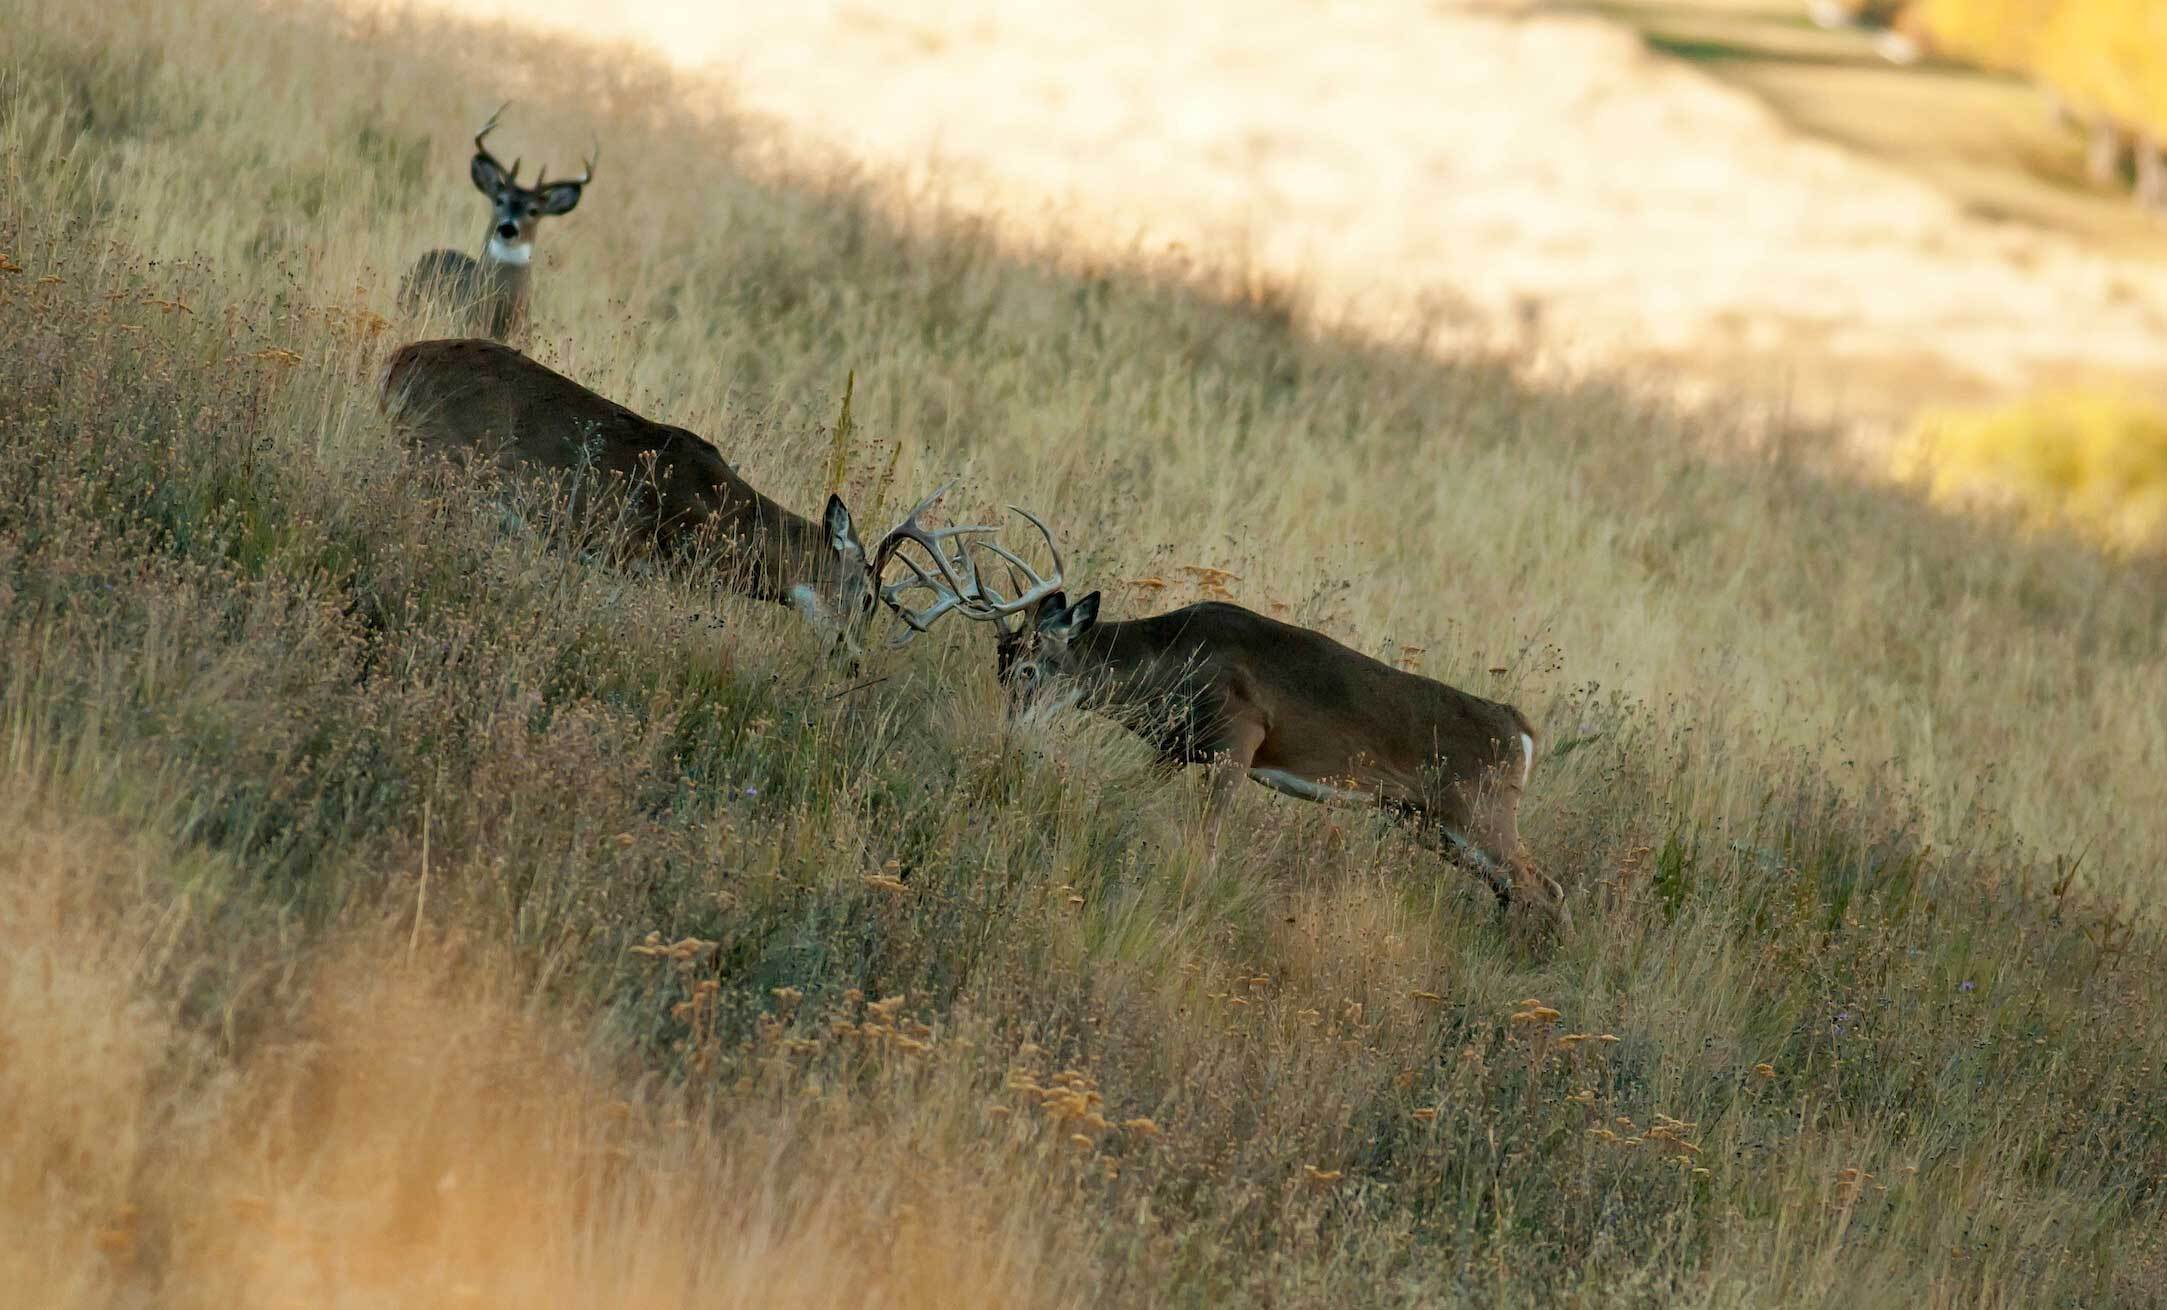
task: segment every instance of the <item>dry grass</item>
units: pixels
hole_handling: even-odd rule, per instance
[[[2163,1277],[2162,939],[2129,916],[2156,889],[2167,589],[2156,567],[2030,542],[1807,475],[1777,440],[1740,462],[1721,414],[1679,415],[1611,383],[1531,391],[1499,360],[1454,361],[1316,337],[1244,271],[1178,284],[1153,269],[1010,257],[931,202],[753,162],[656,67],[403,20],[361,29],[214,0],[178,7],[33,2],[0,43],[0,566],[0,1217],[12,1281],[51,1305],[501,1302],[561,1304],[2053,1304],[2141,1298]],[[545,232],[536,349],[614,394],[711,435],[753,480],[810,506],[842,377],[857,372],[849,494],[871,522],[951,470],[976,498],[1043,506],[1121,612],[1183,599],[1199,564],[1231,569],[1235,594],[1526,707],[1547,734],[1525,827],[1538,860],[1578,890],[1580,927],[1550,961],[1514,958],[1469,886],[1375,825],[1257,793],[1217,863],[1191,839],[1199,797],[1102,727],[1022,741],[998,730],[982,632],[927,640],[839,698],[788,615],[714,595],[694,577],[626,577],[509,529],[486,495],[391,449],[369,396],[398,266],[480,221],[461,174],[466,125],[506,94],[528,103],[514,154],[604,135],[606,168],[578,213]]]
[[[2082,139],[2052,124],[2039,94],[2012,81],[1947,67],[1894,69],[1860,35],[1813,29],[1799,0],[1375,0],[1323,14],[1300,0],[1191,0],[1173,12],[1151,0],[1098,0],[1087,6],[1019,5],[998,0],[896,0],[882,5],[612,4],[597,0],[346,0],[357,7],[399,4],[649,44],[683,67],[721,69],[731,102],[758,116],[757,140],[806,139],[922,176],[1000,231],[1057,232],[1065,247],[1109,251],[1177,243],[1208,263],[1243,257],[1276,275],[1303,277],[1320,312],[1390,334],[1423,322],[1444,345],[1531,340],[1530,367],[1595,363],[1683,395],[1748,394],[1844,422],[1870,470],[1922,405],[2004,401],[2037,386],[2113,382],[2159,390],[2167,292],[2159,223],[2082,182]]]
[[[1922,485],[1939,502],[1961,505],[1981,501],[2011,507],[2040,529],[2083,532],[2111,548],[2156,552],[2167,540],[2167,408],[2131,393],[2080,392],[2036,397],[2024,403],[1987,411],[1929,412],[1895,453],[1895,472]]]

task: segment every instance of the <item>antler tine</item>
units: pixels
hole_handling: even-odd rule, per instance
[[[473,139],[478,154],[488,154],[483,140],[498,126],[501,115],[511,102],[507,100],[493,113]]]
[[[1052,580],[1053,589],[1059,590],[1064,572],[1063,561],[1054,536],[1048,527],[1036,514],[1019,506],[1010,505],[1010,509],[1023,517],[1037,528],[1046,541],[1052,561],[1054,576]],[[1026,572],[1030,572],[1026,566]]]
[[[1042,576],[1019,556],[997,542],[981,540],[970,543],[974,548],[988,551],[1003,560],[1009,567],[1012,583],[1017,589],[1017,596],[1003,599],[994,593],[985,604],[985,617],[989,618],[1021,612],[1062,590],[1064,585],[1064,566],[1054,537],[1043,521],[1030,511],[1011,504],[1010,509],[1030,522],[1045,537],[1053,562],[1052,577]]]
[[[591,154],[583,163],[583,175],[575,179],[560,179],[559,183],[584,187],[592,181],[595,166],[599,159],[600,154],[599,139],[597,135],[594,144],[594,148]],[[540,191],[546,184],[546,164],[543,171],[537,178],[534,189]]]
[[[906,538],[901,534],[918,523],[919,516],[933,505],[955,485],[955,479],[951,479],[919,502],[907,513],[903,521],[885,535],[876,551],[873,564],[873,571],[876,577],[882,572],[887,558],[897,550]]]
[[[927,551],[943,582],[966,605],[975,606],[979,593],[975,567],[966,551],[961,550],[952,558],[941,543],[964,536],[997,531],[998,525],[954,525],[942,528],[926,528],[919,517],[953,486],[952,480],[921,502],[884,539],[876,555],[874,572],[880,573],[888,557],[899,553],[901,545],[913,541]],[[934,581],[912,563],[913,571],[924,585],[932,586]],[[959,576],[958,567],[970,577]]]

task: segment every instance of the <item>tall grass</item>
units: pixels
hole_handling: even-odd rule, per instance
[[[0,748],[0,1262],[48,1304],[1272,1304],[2085,1304],[2148,1296],[2167,1272],[2162,939],[2135,911],[2157,884],[2167,589],[2155,567],[2032,542],[1810,475],[1783,453],[1738,457],[1720,415],[1667,411],[1613,380],[1535,391],[1504,360],[1437,358],[1312,335],[1280,293],[999,249],[932,197],[767,157],[705,88],[628,57],[402,17],[31,0],[0,40]],[[578,213],[546,232],[534,350],[615,396],[709,435],[756,484],[810,508],[833,458],[826,423],[855,372],[845,489],[873,522],[939,476],[1047,511],[1116,614],[1176,602],[1224,567],[1237,596],[1528,709],[1546,734],[1525,825],[1535,858],[1575,890],[1579,924],[1554,958],[1519,959],[1490,924],[1478,889],[1374,822],[1256,793],[1216,859],[1193,838],[1201,791],[1101,724],[1012,736],[1000,725],[984,633],[948,632],[836,685],[787,613],[719,594],[701,577],[623,575],[510,526],[486,489],[410,461],[385,438],[369,387],[388,347],[430,326],[390,321],[398,267],[481,222],[462,172],[466,132],[508,94],[516,154],[604,137],[606,164]]]

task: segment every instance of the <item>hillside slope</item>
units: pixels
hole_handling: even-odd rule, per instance
[[[1325,317],[1394,335],[1422,322],[1445,347],[1525,342],[1556,363],[1639,368],[1677,394],[1740,392],[1854,426],[1865,443],[1928,403],[2002,399],[2035,386],[2120,378],[2167,393],[2167,230],[2152,223],[2141,254],[2060,221],[2050,197],[1991,204],[1919,163],[1977,148],[1961,131],[1879,152],[1827,145],[1844,114],[1989,122],[2010,112],[1979,80],[1914,73],[1898,87],[1931,94],[1892,102],[1883,87],[1898,77],[1859,47],[1799,58],[1738,49],[1750,95],[1573,4],[1201,0],[1172,9],[1143,0],[1050,7],[961,0],[906,4],[606,6],[587,0],[467,0],[444,11],[647,45],[689,70],[713,70],[716,89],[686,88],[759,116],[758,136],[826,147],[872,168],[925,174],[955,205],[1009,230],[1114,252],[1176,243],[1205,261],[1248,260],[1269,278],[1305,280]],[[1699,56],[1691,39],[1732,15],[1733,1],[1616,10],[1659,33],[1687,33],[1667,49]],[[1879,80],[1845,81],[1845,59],[1868,63]]]
[[[1001,247],[978,225],[840,173],[781,169],[663,68],[630,56],[418,19],[361,23],[318,9],[30,0],[0,46],[0,1107],[0,1277],[57,1305],[839,1305],[2048,1304],[2139,1298],[2163,1279],[2167,953],[2148,904],[2162,841],[2166,585],[2156,569],[2002,535],[1802,473],[1783,439],[1741,461],[1721,414],[1680,414],[1623,379],[1537,389],[1506,363],[1298,331],[1274,288],[1247,277]],[[1216,858],[1197,840],[1198,780],[1168,778],[1102,724],[1005,731],[983,632],[946,631],[840,684],[787,612],[716,595],[701,577],[619,573],[516,530],[485,490],[407,460],[382,430],[371,387],[389,346],[432,325],[390,321],[397,269],[482,222],[464,173],[470,126],[508,95],[507,156],[606,151],[587,200],[544,232],[536,352],[650,413],[693,426],[787,504],[817,504],[844,380],[856,376],[843,488],[869,523],[959,471],[958,516],[1012,500],[1047,512],[1080,579],[1125,614],[1195,595],[1191,565],[1230,568],[1237,597],[1526,709],[1545,734],[1525,824],[1536,859],[1576,890],[1579,926],[1550,958],[1515,956],[1474,885],[1376,824],[1251,790]]]

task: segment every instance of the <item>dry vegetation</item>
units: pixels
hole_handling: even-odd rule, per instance
[[[1741,462],[1720,414],[1680,415],[1610,382],[1531,391],[1507,367],[1315,337],[1238,269],[1211,284],[1004,252],[938,206],[845,176],[764,170],[693,87],[639,61],[406,19],[364,28],[222,0],[27,0],[0,37],[0,1277],[45,1305],[1770,1305],[2071,1305],[2144,1300],[2167,1280],[2167,950],[2137,907],[2157,891],[2167,745],[2167,577],[1802,474],[1779,441]],[[605,141],[605,171],[542,249],[537,352],[619,397],[701,431],[785,501],[813,506],[843,378],[857,374],[847,490],[874,523],[936,475],[1047,510],[1120,614],[1193,594],[1191,565],[1230,569],[1234,594],[1526,708],[1547,733],[1524,826],[1537,859],[1577,890],[1579,925],[1552,959],[1515,959],[1471,884],[1369,822],[1256,793],[1216,862],[1192,838],[1200,794],[1100,727],[1024,741],[1000,732],[984,633],[948,632],[840,687],[790,618],[678,577],[624,576],[511,528],[485,492],[403,459],[372,412],[397,268],[481,222],[461,173],[470,126],[503,96],[520,98],[514,154]]]

